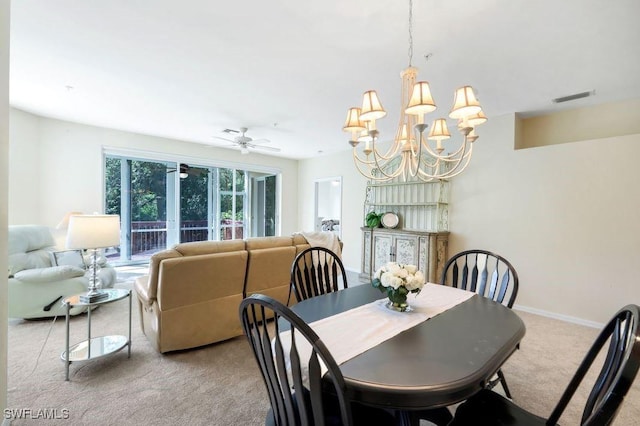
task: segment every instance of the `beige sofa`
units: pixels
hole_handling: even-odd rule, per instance
[[[208,241],[177,244],[173,249],[164,250],[153,255],[150,261],[149,275],[137,279],[134,286],[140,309],[142,330],[154,347],[161,353],[201,346],[242,335],[238,312],[239,304],[243,298],[254,293],[266,294],[284,303],[288,300],[290,284],[290,269],[296,255],[310,246],[301,234],[288,237],[271,237],[251,238],[246,240]]]

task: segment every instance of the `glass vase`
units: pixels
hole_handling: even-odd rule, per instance
[[[407,302],[407,294],[395,294],[389,295],[389,300],[385,305],[388,309],[400,312],[408,312],[413,311],[411,307]]]

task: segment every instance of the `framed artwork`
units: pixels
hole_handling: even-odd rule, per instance
[[[81,250],[67,250],[63,251],[51,252],[52,266],[57,266],[68,265],[86,269],[86,266],[84,262],[83,255]]]

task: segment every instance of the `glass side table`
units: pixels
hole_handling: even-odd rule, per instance
[[[66,306],[66,340],[65,351],[60,355],[65,364],[65,380],[69,382],[69,365],[73,362],[80,362],[92,360],[110,355],[116,353],[125,347],[128,347],[128,356],[130,359],[131,351],[132,302],[131,297],[131,290],[117,289],[104,289],[108,296],[100,300],[90,303],[85,303],[80,301],[80,296],[84,295],[85,293],[75,295],[65,298],[62,303]],[[128,336],[118,335],[112,335],[96,337],[91,337],[91,312],[94,307],[110,303],[121,300],[126,298],[129,298],[129,309]],[[88,338],[70,347],[70,309],[73,307],[80,307],[87,306]]]

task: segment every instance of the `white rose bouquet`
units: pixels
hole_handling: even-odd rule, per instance
[[[391,303],[391,307],[397,310],[404,311],[408,310],[407,297],[408,293],[419,293],[425,284],[425,279],[423,273],[417,269],[416,265],[407,265],[394,262],[389,262],[375,272],[372,282],[373,287],[378,288],[381,292],[385,292]]]

